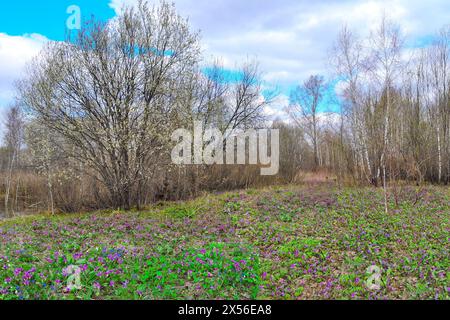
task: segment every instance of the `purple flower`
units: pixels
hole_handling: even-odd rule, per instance
[[[17,276],[21,274],[23,270],[22,268],[16,268],[14,271],[14,275]]]
[[[78,260],[82,258],[83,254],[81,253],[77,253],[73,255],[73,259],[76,260]]]

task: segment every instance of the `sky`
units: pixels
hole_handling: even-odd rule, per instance
[[[279,88],[281,94],[276,103],[264,111],[271,117],[285,117],[283,109],[288,103],[289,92],[312,74],[321,74],[332,79],[333,84],[339,87],[338,81],[333,80],[327,62],[328,54],[340,28],[344,24],[364,35],[376,26],[384,12],[399,25],[406,38],[406,45],[412,49],[425,47],[431,44],[435,33],[443,26],[450,23],[450,2],[446,0],[392,0],[388,1],[362,0],[210,0],[174,0],[179,13],[188,18],[194,30],[201,30],[203,55],[206,61],[211,61],[215,58],[220,58],[228,72],[233,72],[238,64],[248,59],[255,58],[259,61],[265,86]],[[4,1],[0,10],[0,108],[4,108],[14,100],[14,82],[23,76],[24,68],[29,61],[38,54],[45,42],[49,40],[63,41],[66,30],[66,22],[71,14],[66,11],[71,5],[79,6],[84,22],[92,16],[105,21],[119,14],[123,5],[134,5],[138,0],[42,0],[34,2],[27,0],[16,0],[9,2]],[[332,97],[335,89],[333,86],[327,96]]]

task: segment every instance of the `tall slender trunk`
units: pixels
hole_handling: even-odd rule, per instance
[[[385,116],[384,123],[385,121],[384,136],[384,145],[381,164],[382,165],[383,177],[384,200],[386,214],[390,213],[389,212],[388,203],[388,190],[387,173],[386,171],[389,147],[389,127],[390,123],[389,119],[390,105],[390,83],[391,82],[387,81],[386,98],[386,107]]]
[[[438,124],[437,129],[437,135],[438,153],[438,182],[441,183],[442,179],[442,152],[441,143],[440,132],[440,128]]]
[[[319,166],[319,156],[318,145],[317,126],[317,119],[315,113],[313,115],[313,137],[314,159],[315,171]]]
[[[7,217],[11,217],[13,216],[13,212],[9,210],[8,206],[9,204],[10,191],[11,187],[12,179],[12,174],[16,155],[15,151],[14,151],[11,156],[9,164],[8,173],[6,184],[5,199],[5,216]]]
[[[56,214],[55,213],[54,205],[53,188],[51,174],[51,169],[47,169],[47,184],[49,196],[50,208],[49,208],[52,215]]]

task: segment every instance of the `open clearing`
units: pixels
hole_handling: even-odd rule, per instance
[[[141,212],[108,212],[50,217],[45,215],[20,218],[0,223],[0,299],[320,299],[450,299],[450,280],[450,193],[448,188],[438,187],[415,188],[409,187],[401,189],[396,202],[392,196],[391,211],[387,216],[384,211],[382,190],[369,188],[363,189],[341,189],[323,185],[312,187],[289,186],[208,196],[186,203],[163,203]],[[377,283],[367,270],[372,265],[381,269],[380,290],[369,290],[367,284]],[[73,269],[79,271],[81,288],[69,290],[67,286],[72,278]]]

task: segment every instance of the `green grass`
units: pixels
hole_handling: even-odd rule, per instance
[[[140,212],[100,212],[89,214],[64,215],[52,217],[47,215],[19,218],[0,223],[0,299],[450,299],[450,249],[450,193],[448,188],[430,187],[418,194],[420,190],[410,187],[402,189],[397,207],[391,200],[389,214],[385,214],[382,191],[378,189],[335,189],[323,186],[314,188],[289,186],[258,190],[252,190],[205,197],[185,203],[164,203]],[[372,275],[367,272],[370,266],[377,266],[381,272],[379,290],[368,288]],[[70,265],[79,272],[80,288],[67,287],[77,276],[67,269]]]

